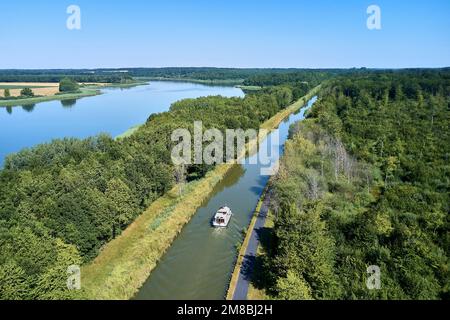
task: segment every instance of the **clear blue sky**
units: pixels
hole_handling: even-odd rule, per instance
[[[251,0],[163,0],[126,0],[121,1],[91,0],[47,0],[33,1],[16,0],[0,2],[0,68],[71,68],[192,66],[245,67],[304,67],[308,68],[345,67],[435,67],[450,66],[450,0],[412,0],[408,1],[378,0],[347,0],[343,1],[319,0],[312,1],[296,0],[287,1]],[[366,28],[366,8],[372,4],[380,5],[382,12],[382,30],[371,31]],[[65,8],[76,3],[81,9],[82,30],[72,32],[66,28],[67,13]]]

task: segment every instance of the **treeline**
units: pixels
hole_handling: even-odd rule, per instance
[[[118,83],[131,80],[136,77],[161,78],[184,80],[203,80],[207,81],[222,80],[228,80],[243,81],[243,85],[254,86],[271,86],[291,84],[308,83],[312,88],[325,80],[342,75],[357,75],[355,76],[378,74],[378,75],[397,74],[426,77],[437,73],[448,74],[450,68],[438,69],[419,69],[385,70],[360,68],[346,69],[307,69],[285,68],[224,68],[202,67],[165,67],[161,68],[122,68],[110,69],[106,68],[98,69],[42,69],[36,70],[8,69],[0,70],[0,82],[16,82],[20,81],[35,82],[57,82],[66,76],[78,82],[107,82]]]
[[[276,72],[276,70],[270,72],[254,74],[247,78],[243,83],[246,86],[253,86],[262,87],[266,92],[270,91],[272,86],[280,86],[289,87],[293,92],[294,98],[297,99],[303,96],[312,89],[325,81],[342,74],[356,74],[360,72],[373,72],[362,69],[289,69],[285,69],[284,72]]]
[[[120,83],[129,83],[133,80],[132,76],[126,73],[118,71],[109,72],[98,70],[90,70],[86,69],[80,70],[55,70],[51,69],[47,70],[46,69],[38,70],[17,70],[0,70],[0,82],[58,82],[65,78],[68,78],[77,82],[90,82],[113,83],[117,84]]]
[[[266,86],[289,85],[300,85],[305,84],[312,88],[326,80],[341,76],[341,79],[351,79],[348,77],[357,77],[361,79],[368,77],[374,77],[381,80],[386,78],[389,82],[389,77],[396,77],[403,80],[409,77],[421,78],[420,80],[422,83],[427,82],[429,86],[433,82],[440,81],[439,76],[443,79],[448,79],[450,72],[450,68],[434,69],[411,69],[389,70],[385,70],[361,68],[355,68],[351,69],[284,69],[284,72],[269,71],[252,75],[244,80],[244,85],[265,87]],[[402,83],[407,87],[413,84],[406,82]]]
[[[131,74],[136,77],[166,78],[181,79],[210,80],[243,80],[255,74],[271,72],[267,69],[244,69],[230,68],[194,67],[185,67],[181,68],[177,67],[169,67],[165,68],[134,68],[128,69]]]
[[[170,111],[152,115],[144,126],[131,136],[123,139],[115,140],[106,134],[82,140],[68,138],[37,146],[6,157],[4,168],[0,173],[0,279],[0,299],[55,299],[80,297],[81,293],[66,290],[67,269],[69,265],[87,262],[96,256],[103,245],[115,237],[155,199],[173,187],[176,171],[170,157],[173,144],[171,137],[173,130],[180,128],[192,129],[194,121],[201,120],[205,129],[213,127],[223,130],[227,128],[258,129],[261,123],[292,102],[292,94],[285,88],[273,88],[270,92],[251,95],[244,98],[226,98],[218,96],[184,100],[173,104]],[[212,166],[193,165],[187,167],[187,180],[200,179]]]
[[[320,70],[307,69],[303,70],[285,70],[287,71],[282,73],[278,72],[268,72],[261,74],[256,74],[251,76],[244,81],[244,85],[253,86],[271,86],[285,84],[289,84],[304,83],[308,84],[312,87],[316,86],[323,81],[339,74],[353,72],[350,70],[342,70],[338,69]]]
[[[279,173],[272,182],[271,208],[276,216],[272,245],[263,263],[266,276],[259,282],[273,297],[283,299],[449,299],[450,279],[449,263],[450,243],[449,205],[450,201],[450,167],[449,163],[450,145],[450,80],[448,71],[431,71],[379,72],[375,74],[344,77],[332,81],[323,89],[320,100],[314,105],[308,119],[291,129],[291,139],[286,146]],[[378,266],[380,270],[381,289],[369,290],[366,283],[370,275],[367,271],[368,266]]]
[[[76,81],[81,82],[119,82],[123,79],[129,77],[138,77],[159,78],[184,80],[203,80],[207,81],[222,80],[231,80],[242,81],[249,79],[265,79],[265,85],[278,85],[286,83],[281,76],[285,74],[295,74],[299,81],[307,81],[304,77],[310,78],[314,73],[322,74],[317,78],[325,78],[325,75],[333,75],[342,71],[334,70],[285,69],[281,69],[235,68],[191,67],[167,67],[165,68],[130,68],[108,69],[65,69],[55,70],[51,69],[33,70],[0,70],[0,82],[24,81],[37,82],[57,82],[66,77],[72,78]],[[270,78],[279,76],[276,81],[268,81]],[[248,80],[246,81],[256,82],[256,80]]]

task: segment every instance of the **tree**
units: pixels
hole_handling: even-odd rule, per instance
[[[122,230],[132,219],[135,213],[135,207],[133,201],[133,197],[131,191],[128,187],[123,181],[119,179],[114,178],[107,182],[106,192],[105,193],[109,203],[109,209],[111,217],[110,216],[112,227],[112,236],[113,238],[117,235],[117,230]]]
[[[59,91],[62,92],[75,92],[79,90],[79,86],[78,83],[71,79],[66,77],[66,78],[61,79],[60,83],[59,84]]]
[[[29,97],[33,97],[34,95],[33,91],[30,88],[26,87],[27,88],[23,88],[20,92],[21,97],[22,96]]]
[[[287,204],[277,222],[276,234],[278,242],[278,254],[275,260],[275,264],[279,267],[277,269],[283,273],[283,268],[286,268],[286,275],[290,270],[300,275],[311,286],[314,298],[331,298],[335,293],[335,279],[333,274],[334,252],[334,240],[327,234],[325,222],[320,217],[321,207],[312,209],[307,212],[300,211],[295,204]],[[286,278],[282,273],[281,277]]]
[[[186,183],[186,167],[184,163],[183,163],[178,166],[176,166],[174,170],[174,174],[176,182],[179,186],[179,194],[181,197],[181,195],[183,191],[184,184]]]
[[[0,266],[0,300],[20,300],[26,298],[30,288],[26,281],[26,277],[25,273],[21,267],[17,265],[14,261],[10,261]]]
[[[276,244],[267,262],[275,280],[268,285],[269,292],[277,293],[274,298],[289,299],[301,299],[309,293],[315,299],[449,299],[448,249],[449,245],[448,202],[448,165],[449,143],[441,137],[447,137],[449,125],[447,115],[450,104],[450,81],[447,77],[419,74],[413,77],[414,70],[402,73],[348,78],[344,77],[324,85],[321,96],[302,123],[291,130],[278,174],[273,180],[274,199],[279,210],[274,229]],[[382,271],[382,286],[380,290],[367,290],[367,267],[376,264]],[[311,152],[304,152],[302,138],[310,144]]]
[[[278,298],[285,300],[312,300],[311,289],[307,282],[300,276],[289,270],[287,274],[286,278],[279,278],[276,284],[276,288],[279,293]]]
[[[4,90],[4,97],[6,98],[10,97],[10,91],[8,88]]]
[[[41,299],[48,300],[77,299],[81,298],[81,292],[77,290],[69,290],[67,286],[68,276],[69,276],[68,269],[71,266],[81,266],[81,258],[78,251],[75,246],[66,244],[60,239],[55,239],[54,249],[56,254],[53,263],[40,274],[36,282],[35,295]]]

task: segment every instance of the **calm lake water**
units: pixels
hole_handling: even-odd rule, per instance
[[[72,137],[83,138],[101,133],[108,133],[112,136],[116,136],[124,132],[131,127],[145,122],[152,113],[167,111],[172,103],[181,99],[212,95],[233,96],[244,96],[242,90],[233,87],[217,86],[210,86],[191,83],[160,81],[152,81],[150,84],[127,89],[103,89],[104,94],[70,101],[54,101],[39,103],[33,106],[15,107],[8,108],[0,106],[0,167],[6,155],[34,145],[50,141],[55,138]]]
[[[208,200],[204,202],[190,221],[183,229],[135,297],[139,300],[154,299],[178,299],[182,300],[205,299],[222,300],[225,296],[237,253],[236,244],[243,240],[243,231],[249,224],[255,208],[269,177],[261,174],[261,166],[248,159],[245,164],[235,166],[215,189]],[[314,96],[302,110],[286,119],[278,128],[279,140],[271,138],[275,132],[267,137],[268,141],[267,148],[262,148],[250,158],[260,157],[262,153],[269,155],[272,163],[277,160],[282,153],[290,125],[304,118],[304,112],[318,99]],[[234,212],[227,229],[215,229],[211,227],[211,219],[216,211],[223,205],[228,205]],[[278,153],[272,151],[278,148]]]

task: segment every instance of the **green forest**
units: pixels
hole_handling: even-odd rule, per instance
[[[273,299],[450,299],[450,223],[449,219],[450,189],[450,74],[444,70],[406,70],[402,71],[379,71],[368,74],[343,75],[327,82],[306,120],[291,127],[279,173],[270,181],[271,211],[275,218],[275,226],[270,231],[271,239],[260,262],[261,268],[254,280],[255,286],[266,291]],[[366,285],[368,276],[367,269],[371,264],[380,267],[381,289],[369,290]]]
[[[179,68],[130,69],[128,76],[154,76],[196,79],[242,79],[245,85],[263,87],[240,98],[214,96],[182,100],[173,104],[168,112],[151,115],[145,124],[130,136],[116,139],[104,134],[84,139],[64,138],[30,148],[8,156],[0,173],[0,299],[66,299],[83,298],[83,291],[69,291],[66,286],[67,266],[91,262],[106,243],[115,238],[156,199],[174,187],[179,171],[171,163],[171,133],[178,128],[193,130],[194,121],[202,120],[204,129],[258,129],[262,123],[318,85],[322,85],[319,99],[310,111],[306,120],[292,127],[278,175],[270,181],[271,207],[276,221],[267,255],[262,258],[263,277],[256,283],[273,298],[284,299],[449,299],[449,167],[450,69],[372,70],[361,69],[335,70]],[[56,81],[71,82],[87,75],[86,81],[104,81],[106,77],[124,78],[119,70],[100,69],[88,76],[89,70],[55,71],[52,76],[44,71],[1,71],[0,81]],[[381,290],[366,290],[367,268],[370,264],[380,266],[382,285]],[[214,166],[188,165],[185,178],[190,181],[202,178]]]
[[[82,297],[83,292],[66,290],[66,270],[69,265],[90,262],[106,243],[117,236],[152,202],[174,186],[176,171],[171,160],[171,151],[174,144],[171,140],[171,133],[177,128],[188,128],[192,133],[194,121],[202,120],[205,129],[213,127],[223,130],[227,128],[258,129],[261,124],[293,101],[292,86],[271,87],[268,91],[248,95],[244,98],[227,98],[216,96],[182,100],[173,104],[168,112],[151,115],[145,125],[141,126],[132,136],[115,140],[107,135],[100,135],[82,140],[67,138],[36,146],[8,156],[0,173],[0,251],[0,299],[69,299]],[[187,167],[187,180],[202,178],[213,166],[193,165]]]
[[[297,81],[301,82],[320,81],[337,74],[361,71],[366,69],[351,69],[347,70],[339,69],[299,69],[233,68],[191,67],[166,67],[164,68],[130,68],[108,69],[65,69],[55,70],[51,69],[19,70],[12,69],[0,70],[0,82],[57,82],[66,77],[70,78],[78,82],[106,82],[117,83],[137,77],[146,78],[159,78],[179,80],[202,80],[206,81],[225,80],[232,80],[237,83],[243,82],[247,85],[259,85],[263,86],[272,85],[279,85]]]

